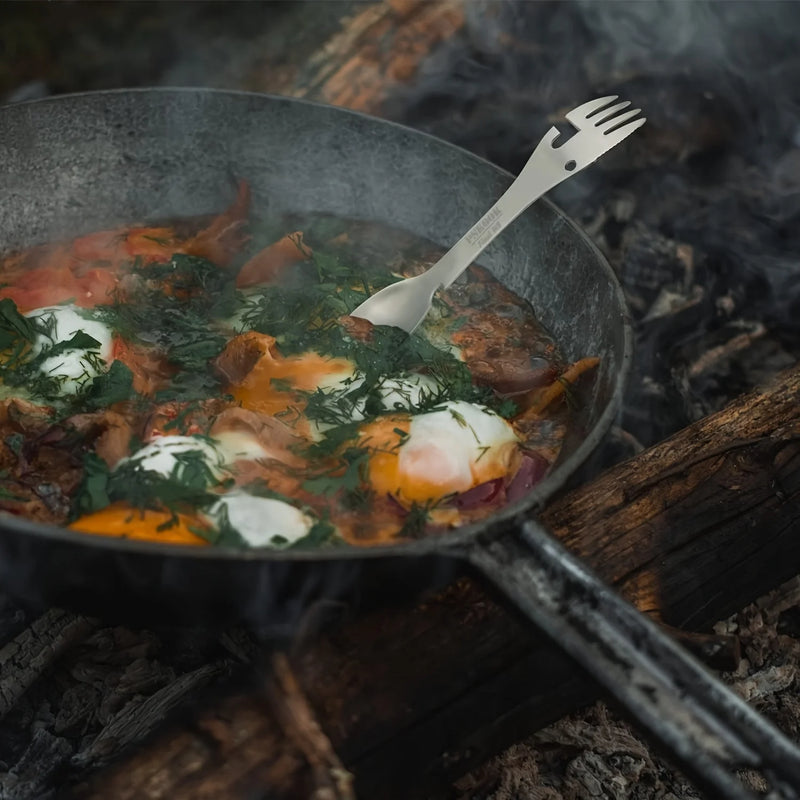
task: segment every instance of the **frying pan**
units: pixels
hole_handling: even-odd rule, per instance
[[[730,797],[750,797],[732,774],[734,767],[763,768],[781,796],[795,797],[800,781],[800,756],[793,746],[656,628],[599,581],[536,524],[535,513],[595,449],[618,410],[631,353],[631,333],[620,288],[601,254],[572,222],[549,202],[539,201],[488,249],[479,261],[530,303],[569,360],[593,354],[601,359],[595,379],[583,391],[570,433],[554,470],[525,497],[487,520],[434,538],[367,549],[341,548],[306,552],[183,548],[84,535],[6,515],[0,516],[0,581],[5,590],[31,603],[64,606],[101,615],[147,620],[184,619],[211,625],[240,621],[289,629],[319,599],[356,598],[363,603],[381,602],[439,586],[467,566],[486,577],[518,611],[546,632],[612,694],[703,786]],[[276,215],[285,212],[323,212],[395,225],[447,247],[508,187],[512,177],[490,164],[428,135],[341,109],[266,95],[205,90],[160,89],[115,91],[61,97],[0,108],[0,252],[120,224],[216,212],[230,201],[237,176],[251,182],[254,208]]]

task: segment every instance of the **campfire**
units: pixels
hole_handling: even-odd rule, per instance
[[[545,130],[579,101],[618,93],[643,108],[649,123],[629,143],[557,189],[550,197],[583,226],[610,261],[624,288],[636,331],[636,356],[622,413],[605,444],[572,487],[548,506],[541,518],[557,538],[793,737],[800,728],[800,710],[794,693],[800,596],[796,520],[800,374],[794,367],[799,345],[796,217],[800,192],[800,131],[796,112],[800,57],[792,40],[800,15],[793,4],[437,2],[394,0],[384,3],[317,3],[316,16],[296,4],[209,5],[196,11],[107,6],[94,15],[79,3],[54,7],[44,21],[23,5],[0,34],[11,56],[0,72],[0,94],[6,103],[70,91],[140,85],[191,84],[271,92],[342,105],[409,125],[460,145],[516,174]],[[340,605],[316,606],[297,630],[141,630],[91,619],[60,609],[28,610],[3,596],[0,612],[0,794],[15,800],[55,796],[58,789],[80,798],[311,797],[501,797],[514,779],[534,796],[537,769],[557,798],[607,781],[634,791],[700,796],[600,704],[598,689],[553,646],[530,632],[466,576],[418,606],[358,612]],[[753,771],[742,778],[754,791],[766,790],[765,778]],[[94,52],[96,64],[76,54]]]

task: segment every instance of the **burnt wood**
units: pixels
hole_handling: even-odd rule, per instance
[[[245,78],[244,88],[300,98],[311,99],[380,116],[386,115],[386,102],[412,84],[421,65],[437,48],[464,28],[466,8],[460,0],[389,0],[379,3],[341,2],[329,6],[327,19],[316,14],[314,24],[308,24],[307,12],[300,8],[287,8],[276,23],[270,48],[264,52],[262,59]]]
[[[770,384],[554,501],[541,517],[557,537],[642,610],[674,626],[699,632],[800,572],[800,540],[794,535],[800,508],[800,368],[793,368]],[[290,655],[294,682],[335,752],[354,777],[357,796],[408,797],[419,791],[435,792],[485,758],[591,699],[593,688],[555,650],[524,629],[475,583],[464,580],[414,608],[378,612],[341,624],[322,637],[305,641]],[[337,773],[341,768],[326,747],[310,756],[309,735],[293,730],[299,723],[276,706],[275,696],[287,695],[284,676],[269,686],[218,698],[79,788],[80,798],[193,798],[218,796],[223,787],[228,798],[247,797],[256,789],[275,797],[289,797],[313,787],[349,786]],[[328,769],[327,785],[320,784],[320,770]]]
[[[0,650],[0,719],[6,714],[41,674],[67,649],[75,642],[85,637],[93,628],[92,620],[58,609],[50,609]]]

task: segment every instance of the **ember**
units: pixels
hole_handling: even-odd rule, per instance
[[[621,277],[637,329],[636,360],[622,416],[599,466],[608,466],[696,423],[647,459],[622,465],[547,510],[547,524],[640,607],[676,626],[706,631],[698,646],[731,655],[741,639],[746,660],[724,664],[739,691],[769,710],[789,735],[800,730],[794,686],[800,592],[794,576],[798,550],[781,535],[793,527],[797,499],[797,373],[761,400],[744,398],[718,418],[704,419],[794,363],[800,350],[800,271],[800,53],[796,45],[800,6],[784,3],[475,2],[395,0],[387,4],[317,3],[313,16],[296,4],[217,4],[160,6],[67,4],[14,6],[0,30],[0,97],[6,103],[64,92],[139,85],[199,85],[267,91],[345,104],[431,132],[517,173],[543,131],[579,100],[612,93],[631,98],[650,120],[639,136],[557,189],[551,198],[585,227]],[[0,796],[21,800],[54,796],[60,785],[82,783],[82,797],[245,796],[251,782],[290,794],[323,785],[338,797],[350,797],[349,782],[331,779],[341,768],[330,742],[366,796],[407,797],[422,784],[438,791],[504,747],[596,696],[554,650],[535,642],[475,587],[464,581],[416,610],[376,614],[346,624],[321,642],[310,634],[343,609],[318,608],[294,646],[297,677],[331,741],[314,728],[307,701],[283,689],[294,680],[281,660],[277,685],[251,687],[254,673],[265,674],[272,644],[264,632],[134,631],[53,609],[39,615],[0,599]],[[584,717],[566,718],[456,785],[461,797],[511,797],[514,781],[532,794],[545,784],[570,796],[595,781],[696,796],[680,777],[672,778],[639,740],[598,705]],[[176,732],[163,726],[167,714],[188,701],[209,700],[202,689],[234,674],[239,694],[211,704]],[[710,625],[771,589],[773,594],[712,631]],[[179,756],[198,752],[196,773],[180,775]],[[410,754],[391,791],[378,782],[398,773],[397,752]],[[132,745],[159,731],[158,744],[130,757]],[[628,492],[613,510],[591,502],[623,490]],[[626,506],[650,502],[659,510],[635,517]],[[129,758],[116,773],[98,770],[120,754]],[[227,779],[215,768],[222,753],[231,767]],[[151,774],[164,779],[162,789],[144,789]],[[283,762],[263,757],[285,745]],[[178,754],[173,762],[163,756],[168,744]]]

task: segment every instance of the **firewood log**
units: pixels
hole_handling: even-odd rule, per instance
[[[406,798],[423,789],[431,795],[480,761],[593,698],[593,689],[556,649],[511,618],[475,581],[463,580],[413,608],[374,612],[305,643],[289,656],[295,690],[315,716],[312,747],[275,704],[282,681],[213,700],[189,719],[180,722],[81,787],[79,797],[151,800],[158,798],[248,797],[257,788],[276,799],[319,790],[321,798],[350,785],[342,770],[353,774],[357,797]],[[709,626],[800,572],[800,537],[795,536],[800,496],[800,370],[797,366],[773,382],[554,501],[541,516],[552,532],[642,610],[675,627],[708,633]],[[330,770],[327,785],[320,784],[320,770]]]

